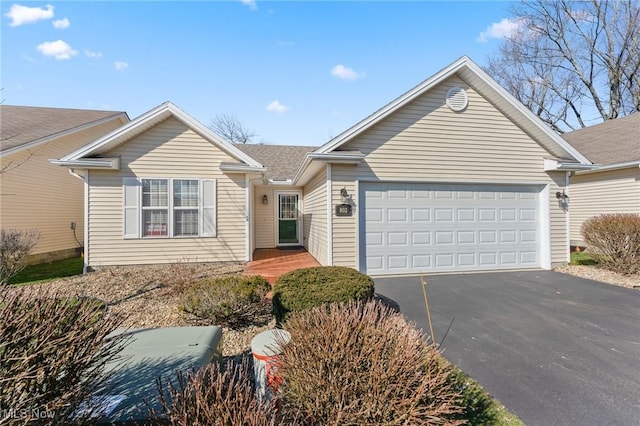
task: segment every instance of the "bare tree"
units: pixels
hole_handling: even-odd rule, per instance
[[[212,121],[209,127],[217,134],[231,142],[236,143],[244,144],[252,142],[252,138],[256,136],[252,131],[248,130],[239,119],[235,115],[227,114],[218,114]]]
[[[519,24],[516,32],[506,39],[498,54],[489,60],[486,70],[511,93],[556,130],[564,131],[587,126],[589,118],[584,115],[594,110],[602,121],[640,111],[640,4],[634,0],[599,0],[581,1],[563,0],[550,2],[546,0],[526,0],[512,7],[513,20]]]

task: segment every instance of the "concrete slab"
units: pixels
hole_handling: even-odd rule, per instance
[[[624,288],[548,271],[513,272],[427,276],[427,286],[436,342],[440,343],[446,334],[442,347],[445,356],[478,382],[528,425],[640,425],[640,291]],[[429,334],[419,277],[375,278],[376,292],[388,299],[409,319]]]

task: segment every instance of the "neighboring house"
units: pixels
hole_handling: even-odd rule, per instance
[[[592,170],[578,171],[570,179],[570,238],[572,246],[584,246],[581,226],[588,218],[606,213],[631,213],[640,214],[640,113],[635,113],[625,117],[607,121],[600,124],[567,133],[563,137],[576,149],[599,167]]]
[[[33,263],[70,257],[79,253],[84,236],[84,195],[82,181],[71,175],[69,171],[49,164],[48,159],[57,158],[90,142],[121,126],[130,120],[124,112],[0,105],[0,213],[0,228],[37,229],[41,235],[29,261]]]
[[[568,261],[568,213],[562,196],[568,184],[568,172],[591,167],[591,163],[517,101],[468,58],[463,57],[314,151],[311,147],[239,146],[226,142],[171,103],[162,104],[119,129],[54,162],[59,165],[85,170],[88,225],[84,258],[89,266],[179,262],[250,261],[256,248],[303,245],[321,264],[353,267],[373,275],[534,268],[548,268]]]

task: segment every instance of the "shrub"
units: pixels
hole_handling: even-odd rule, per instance
[[[268,402],[261,404],[256,398],[252,385],[253,371],[246,362],[236,364],[230,361],[224,369],[217,364],[210,364],[194,373],[178,374],[176,386],[170,381],[166,390],[161,379],[157,380],[158,385],[160,404],[162,408],[162,413],[151,412],[151,418],[159,419],[164,418],[165,422],[171,425],[195,425],[228,426],[232,425],[263,426],[276,425],[276,414],[273,403]]]
[[[599,264],[609,269],[625,274],[631,274],[640,272],[640,215],[634,214],[605,214],[588,219],[583,224],[581,230],[588,248],[595,256]]]
[[[347,304],[333,304],[326,308],[315,308],[291,315],[285,326],[291,334],[291,343],[281,345],[282,349],[280,373],[285,384],[280,401],[284,417],[292,416],[300,418],[307,425],[373,424],[378,425],[416,425],[459,424],[464,422],[454,420],[453,416],[461,411],[459,394],[449,380],[451,370],[442,359],[434,346],[429,345],[423,335],[412,326],[406,323],[402,316],[378,302],[358,302]]]
[[[31,252],[37,243],[40,237],[40,232],[33,230],[2,229],[0,232],[0,286],[8,285],[10,279],[24,269],[25,265],[24,260]]]
[[[290,313],[299,311],[336,302],[347,302],[359,300],[367,300],[373,297],[374,291],[374,282],[370,277],[353,269],[345,267],[331,266],[333,267],[316,267],[296,270],[285,274],[278,278],[273,288],[273,309],[276,319],[279,323],[283,322]]]
[[[104,341],[105,336],[120,324],[120,320],[112,315],[105,315],[105,304],[95,299],[81,298],[64,298],[43,289],[5,289],[0,290],[0,409],[3,416],[10,415],[9,410],[24,410],[25,415],[18,419],[10,419],[12,424],[65,424],[82,420],[74,419],[72,414],[82,401],[88,401],[90,396],[104,381],[102,374],[104,366],[115,357],[121,348],[122,340],[116,338]],[[46,413],[53,417],[45,419],[31,417]],[[85,407],[86,414],[90,415],[92,407]],[[0,425],[6,419],[0,418]]]
[[[235,275],[198,281],[183,291],[181,308],[186,312],[190,313],[201,319],[209,320],[220,325],[227,325],[233,327],[241,326],[252,321],[254,317],[263,315],[269,308],[265,298],[270,289],[269,283],[262,276],[250,276]]]

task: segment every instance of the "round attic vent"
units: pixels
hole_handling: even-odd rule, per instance
[[[468,103],[468,97],[464,89],[460,87],[454,86],[449,89],[446,94],[445,98],[447,106],[453,111],[458,112],[463,111],[467,107]]]

